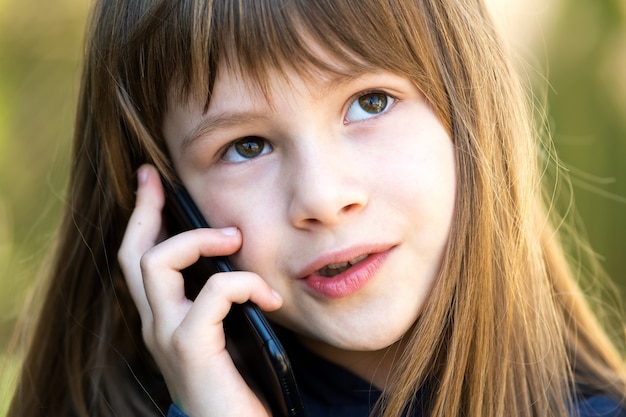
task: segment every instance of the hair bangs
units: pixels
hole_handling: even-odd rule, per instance
[[[176,43],[184,46],[172,82],[168,89],[178,95],[177,100],[204,100],[207,108],[219,67],[236,73],[265,92],[269,78],[293,72],[302,77],[316,77],[322,75],[352,76],[371,71],[387,70],[416,79],[426,79],[419,75],[419,60],[407,39],[413,29],[408,25],[403,25],[402,11],[393,2],[374,0],[357,0],[338,2],[327,0],[313,2],[302,0],[235,0],[212,2],[210,10],[205,2],[195,0],[179,7],[179,13],[194,14],[177,20],[181,22],[195,22],[190,26],[177,26],[174,35],[185,37]],[[162,56],[166,61],[172,57]]]

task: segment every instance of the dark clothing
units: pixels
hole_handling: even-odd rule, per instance
[[[295,351],[291,352],[290,357],[306,411],[307,417],[367,417],[381,394],[380,390],[361,378],[342,368],[300,347]],[[615,401],[607,397],[599,395],[581,397],[575,405],[578,412],[578,417],[626,417],[626,410]],[[421,390],[418,394],[411,417],[422,417],[422,412],[427,390]],[[167,417],[187,417],[172,405]]]
[[[366,417],[380,396],[381,391],[356,375],[310,352],[302,347],[296,350],[290,351],[290,359],[302,398],[307,416],[312,417],[320,416],[331,417],[339,416],[344,417],[350,417],[355,416]]]

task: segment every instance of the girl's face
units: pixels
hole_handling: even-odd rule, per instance
[[[294,331],[318,351],[328,350],[373,351],[393,345],[412,325],[420,313],[439,270],[451,226],[456,189],[455,162],[452,140],[418,88],[408,79],[386,72],[375,71],[348,77],[328,76],[302,78],[295,75],[271,77],[267,95],[235,74],[222,69],[217,79],[208,111],[203,113],[203,104],[193,102],[182,104],[171,101],[164,122],[164,134],[177,171],[212,227],[236,226],[243,232],[243,246],[231,259],[239,269],[257,272],[284,298],[283,308],[268,317]]]

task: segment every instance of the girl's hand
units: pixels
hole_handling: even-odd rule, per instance
[[[242,245],[242,235],[236,228],[216,229],[199,229],[183,233],[158,243],[165,236],[162,227],[162,210],[164,203],[164,193],[157,171],[152,166],[142,166],[138,172],[139,184],[135,208],[128,224],[118,257],[129,288],[141,318],[143,338],[163,374],[173,401],[190,416],[261,416],[270,414],[240,375],[227,351],[222,323],[232,304],[250,300],[266,311],[278,309],[283,301],[258,275],[248,272],[236,272],[216,274],[210,278],[194,302],[185,297],[181,270],[191,265],[201,257],[229,255],[237,251]]]

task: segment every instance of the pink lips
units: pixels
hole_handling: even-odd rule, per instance
[[[386,246],[382,248],[378,247],[374,248],[355,248],[321,257],[304,269],[300,276],[309,289],[321,296],[331,298],[341,298],[349,296],[361,290],[378,272],[393,249],[393,247]],[[366,258],[351,266],[346,270],[332,277],[327,277],[320,274],[319,271],[326,266],[332,264],[338,264],[352,261],[364,255],[368,255]]]

